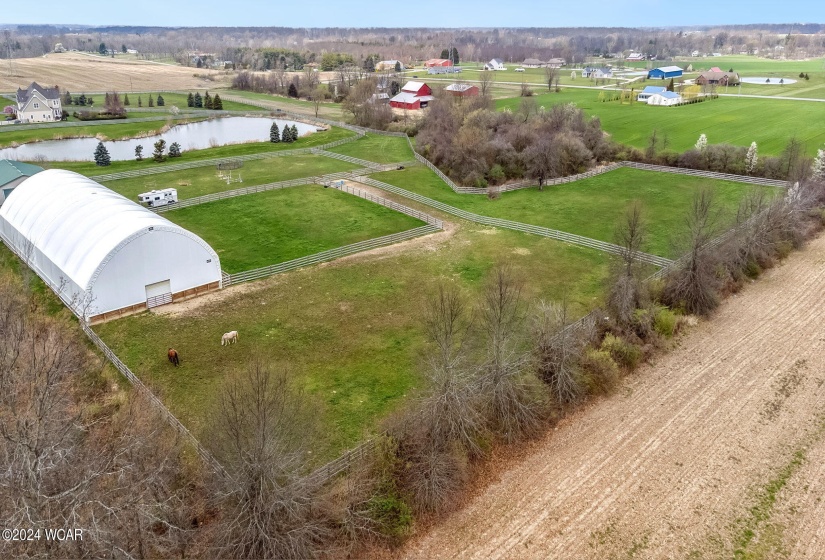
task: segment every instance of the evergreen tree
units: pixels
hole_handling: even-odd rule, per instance
[[[86,98],[86,105],[89,106],[93,106],[94,104],[94,100],[92,96],[90,96]]]
[[[180,143],[174,142],[170,145],[169,150],[169,157],[172,158],[181,157]]]
[[[143,146],[138,144],[135,148],[135,155],[136,161],[142,161],[143,159],[142,153],[143,151]]]
[[[79,97],[77,101],[77,105],[84,106],[86,105],[87,98],[86,98],[85,94],[82,93]]]
[[[395,71],[397,72],[401,72],[401,65],[400,61],[396,61],[395,66]]]
[[[440,58],[443,59],[447,59],[449,58],[449,54],[448,49],[444,49],[441,51]]]
[[[104,101],[104,107],[107,107],[111,105],[111,97],[109,93],[108,92],[105,94]]]
[[[220,94],[216,94],[213,100],[213,109],[216,110],[223,110],[222,100],[221,99],[219,95]]]
[[[197,91],[194,95],[193,101],[195,109],[196,108],[202,108],[203,106],[203,101],[201,95]]]
[[[67,89],[64,93],[61,100],[64,105],[71,105],[72,103],[72,98],[70,93]]]
[[[203,104],[205,109],[213,109],[213,101],[208,91],[205,93],[204,102]]]
[[[124,106],[130,106],[130,101],[128,95],[129,94],[125,94],[124,99]]]
[[[279,128],[277,122],[273,121],[270,130],[270,142],[277,143],[281,142],[281,138]]]
[[[152,95],[150,94],[149,93],[148,100],[148,107],[154,107],[154,99]]]
[[[160,139],[154,143],[153,161],[161,163],[166,160],[166,156],[164,154],[166,143],[164,139]]]
[[[101,42],[99,45],[98,50],[99,54],[104,55],[107,53],[107,48],[105,44],[106,43]]]
[[[189,107],[193,107],[195,106],[194,97],[192,93],[191,92],[188,94],[187,101],[187,106]]]
[[[288,90],[288,96],[290,97],[297,98],[298,94],[297,89],[294,83],[290,83]]]
[[[142,100],[141,96],[139,96],[138,101],[138,107],[142,107]]]
[[[374,59],[371,55],[366,58],[364,62],[363,67],[365,71],[370,73],[375,72],[375,61]]]
[[[165,105],[165,101],[161,95],[159,94],[158,93],[157,100],[157,106],[160,107],[164,106]]]
[[[292,141],[291,135],[291,131],[288,125],[284,125],[283,131],[282,134],[282,141],[286,143],[291,143]]]
[[[110,157],[109,153],[107,149],[102,142],[99,142],[94,152],[94,159],[97,166],[110,166]]]
[[[291,134],[292,142],[294,142],[298,140],[299,139],[299,135],[297,127],[294,123],[291,128]]]

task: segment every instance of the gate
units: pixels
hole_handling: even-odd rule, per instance
[[[170,279],[164,281],[146,285],[147,308],[151,308],[167,304],[172,302],[172,296]]]

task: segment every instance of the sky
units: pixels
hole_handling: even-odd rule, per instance
[[[809,22],[825,24],[825,0],[692,0],[688,2],[676,0],[591,0],[587,1],[531,0],[420,0],[415,2],[392,0],[312,0],[308,1],[260,0],[200,0],[193,2],[174,0],[109,1],[103,9],[71,10],[65,0],[39,0],[37,10],[4,10],[1,22],[11,24],[32,23],[103,25],[200,26],[355,27],[604,27],[686,27],[700,25]],[[54,14],[60,14],[61,19],[54,19]]]

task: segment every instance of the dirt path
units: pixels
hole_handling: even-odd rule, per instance
[[[732,558],[736,549],[752,552],[755,558],[825,558],[825,428],[825,235],[726,303],[712,321],[699,324],[668,354],[628,379],[614,396],[594,404],[565,420],[531,455],[512,468],[461,511],[401,551],[408,558]]]

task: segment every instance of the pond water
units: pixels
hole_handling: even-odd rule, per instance
[[[796,79],[777,77],[741,77],[740,80],[743,83],[753,84],[768,85],[787,85],[796,83],[798,81]],[[782,84],[780,84],[780,80],[784,80]]]
[[[194,150],[240,143],[268,141],[271,124],[274,120],[282,131],[285,124],[296,125],[300,137],[320,129],[306,123],[259,117],[225,117],[195,123],[179,125],[162,134],[133,139],[104,142],[112,161],[131,160],[135,158],[134,150],[137,145],[143,145],[143,158],[151,158],[154,142],[161,138],[167,141],[167,149],[174,142],[179,142],[182,151]],[[50,161],[93,161],[93,153],[99,141],[95,138],[77,138],[22,144],[17,147],[0,149],[0,159],[27,161],[45,160]],[[56,133],[64,132],[70,135],[71,127],[55,129]],[[106,125],[100,128],[105,135]]]

